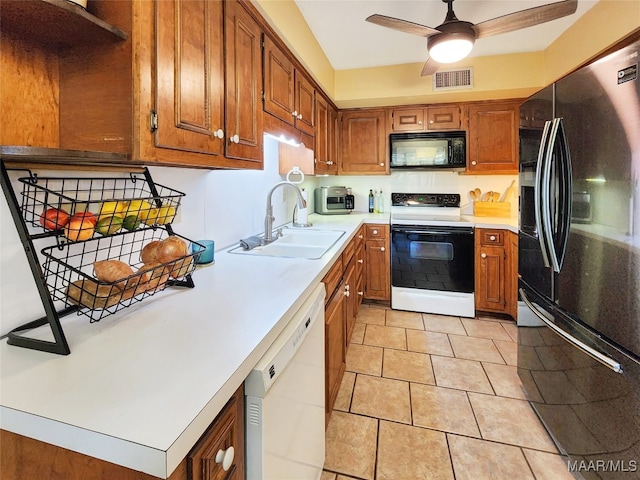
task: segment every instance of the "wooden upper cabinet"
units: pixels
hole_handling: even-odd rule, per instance
[[[387,155],[386,112],[382,109],[368,109],[364,110],[346,111],[340,112],[340,134],[339,139],[340,151],[339,174],[389,174],[389,169]]]
[[[337,144],[336,137],[337,111],[322,95],[316,95],[315,128],[316,132],[315,139],[315,174],[337,174],[338,168],[336,154]]]
[[[224,153],[224,107],[224,79],[222,29],[223,15],[221,2],[168,0],[156,3],[156,43],[157,129],[155,133],[155,146],[161,148],[217,155]]]
[[[518,172],[518,133],[519,113],[518,102],[489,102],[487,103],[469,105],[468,110],[469,125],[468,132],[468,152],[467,171],[474,174],[481,173],[507,173],[512,174]]]
[[[294,95],[295,79],[294,67],[292,62],[284,52],[279,48],[275,44],[268,35],[264,35],[264,47],[263,51],[264,71],[264,110],[269,113],[292,125],[294,124],[294,117],[293,113],[295,109]]]
[[[225,92],[226,105],[225,126],[226,142],[225,155],[230,158],[252,160],[261,166],[263,161],[263,120],[261,96],[262,88],[262,60],[261,43],[262,31],[260,26],[249,14],[240,3],[227,0],[224,4],[225,16],[225,44],[226,72]]]
[[[391,111],[391,132],[417,131],[461,130],[462,126],[462,118],[460,106],[456,105],[439,106],[418,108],[393,108]]]
[[[264,61],[264,110],[309,135],[315,135],[315,89],[305,74],[294,66],[290,59],[268,35],[264,35],[263,57]]]
[[[315,89],[304,73],[296,69],[295,76],[295,105],[296,107],[294,111],[295,115],[295,124],[296,128],[309,135],[315,135]]]

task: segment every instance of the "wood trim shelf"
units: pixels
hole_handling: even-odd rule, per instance
[[[106,44],[127,39],[127,34],[121,30],[96,17],[77,4],[64,0],[2,0],[0,11],[0,22],[3,30],[17,34],[26,39],[31,39],[35,42],[63,48],[67,48],[87,44]]]

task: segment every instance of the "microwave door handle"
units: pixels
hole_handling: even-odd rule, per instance
[[[559,327],[548,319],[543,313],[539,311],[527,296],[524,290],[520,287],[519,291],[520,297],[529,309],[548,327],[559,336],[597,361],[619,374],[623,374],[623,368],[621,364],[608,356],[592,348]]]
[[[542,135],[537,159],[535,180],[534,187],[534,210],[536,227],[538,239],[540,245],[543,262],[546,267],[550,267],[548,242],[544,225],[544,215],[545,197],[548,203],[549,192],[548,183],[545,184],[545,178],[546,166],[548,162],[547,155],[547,147],[552,121],[546,121],[544,127]]]

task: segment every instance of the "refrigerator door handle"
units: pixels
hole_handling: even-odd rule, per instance
[[[548,143],[552,121],[546,121],[544,127],[539,148],[536,166],[536,174],[534,188],[534,209],[536,226],[543,262],[546,267],[550,267],[550,255],[549,240],[545,228],[544,208],[548,201],[550,195],[548,181],[545,181],[546,175],[547,165],[549,161],[548,154]]]
[[[548,246],[548,256],[549,264],[544,265],[552,268],[554,272],[560,272],[565,257],[568,240],[570,223],[572,182],[571,175],[571,165],[567,139],[562,118],[555,118],[552,123],[549,140],[546,150],[545,161],[542,173],[542,227]],[[551,200],[550,187],[552,182],[558,187],[557,195],[559,202],[557,215],[558,223],[555,229],[551,221]],[[557,167],[553,170],[557,178],[552,178],[552,168],[555,159]],[[554,158],[557,143],[561,147]]]
[[[555,333],[565,340],[610,369],[615,372],[621,374],[623,373],[623,369],[620,363],[619,363],[602,353],[585,344],[560,328],[552,322],[547,319],[543,313],[538,310],[528,298],[522,288],[519,288],[519,293],[522,299],[529,309],[547,326]]]
[[[557,272],[560,272],[566,256],[568,242],[569,238],[572,210],[573,184],[571,158],[569,145],[564,125],[564,119],[558,118],[558,132],[561,148],[561,175],[560,182],[561,190],[560,194],[561,206],[561,224],[559,230],[559,249],[554,249],[558,267]]]

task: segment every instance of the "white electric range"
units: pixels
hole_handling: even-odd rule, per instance
[[[391,224],[391,305],[393,309],[448,315],[475,317],[474,278],[474,223],[460,215],[460,194],[414,193],[392,193]]]

